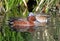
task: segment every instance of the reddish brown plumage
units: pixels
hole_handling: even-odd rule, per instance
[[[34,16],[30,16],[26,19],[29,19],[27,20],[22,19],[22,20],[17,19],[19,20],[14,20],[13,23],[13,25],[12,25],[14,29],[18,30],[19,31],[21,29],[25,29],[23,30],[27,29],[27,31],[33,32],[34,30],[34,25],[35,27],[34,22],[36,20]]]

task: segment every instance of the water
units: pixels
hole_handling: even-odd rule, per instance
[[[38,27],[37,29],[33,34],[33,40],[31,41],[60,41],[60,16],[58,15],[57,15],[54,17],[51,16],[51,23],[50,21],[49,25],[47,25],[44,27]]]

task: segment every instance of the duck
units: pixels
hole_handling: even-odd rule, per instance
[[[31,11],[26,19],[21,18],[17,18],[13,19],[13,18],[9,20],[9,24],[12,29],[17,31],[24,32],[34,32],[35,28],[34,30],[35,23],[34,22],[36,19],[33,13]]]
[[[49,18],[49,15],[41,14],[35,14],[34,16],[34,13],[30,12],[27,18],[26,19],[22,18],[17,18],[13,19],[13,18],[9,20],[9,24],[12,29],[17,31],[24,32],[33,32],[39,27],[45,27],[48,22]]]

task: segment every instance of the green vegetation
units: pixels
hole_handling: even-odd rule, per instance
[[[12,31],[8,25],[8,21],[10,18],[11,17],[27,17],[27,16],[29,12],[28,11],[27,4],[25,4],[29,1],[27,0],[4,0],[0,1],[0,8],[2,8],[1,13],[0,11],[0,16],[4,16],[0,18],[1,19],[0,22],[1,26],[0,24],[1,27],[0,28],[1,32],[0,30],[0,41],[33,41],[31,40],[36,41],[36,40],[33,40],[31,33],[25,32],[21,33],[23,32],[20,32]],[[48,40],[45,35],[44,39],[45,38],[46,39],[42,41],[59,41],[60,39],[60,25],[59,21],[60,23],[60,18],[58,14],[56,13],[59,11],[53,12],[55,11],[51,12],[49,11],[51,8],[56,6],[56,4],[59,4],[60,0],[36,0],[37,3],[35,7],[34,5],[34,8],[32,12],[37,13],[38,12],[42,12],[43,8],[45,7],[46,8],[44,13],[47,14],[52,15],[51,18],[51,22],[53,26],[48,26],[48,33],[47,31],[48,35],[46,35],[50,38]],[[58,6],[58,8],[59,8],[59,7]],[[2,21],[1,22],[1,20],[2,20]],[[44,31],[44,33],[45,33],[45,32]],[[35,32],[35,34],[36,34],[36,33]],[[40,41],[41,40],[39,40],[39,41]],[[37,41],[38,41],[38,40],[37,40]]]

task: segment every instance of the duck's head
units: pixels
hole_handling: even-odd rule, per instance
[[[29,21],[35,21],[36,20],[35,15],[31,12],[30,12],[27,19]]]

